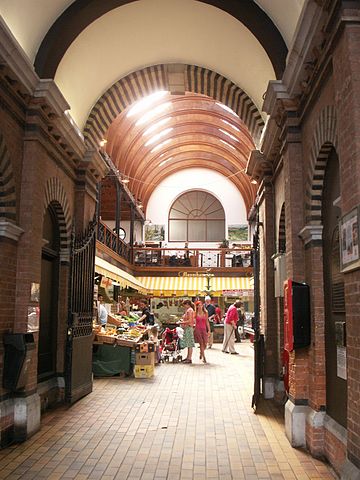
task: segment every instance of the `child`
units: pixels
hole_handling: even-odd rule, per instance
[[[154,342],[155,350],[155,363],[157,363],[157,365],[160,361],[161,354],[158,336],[159,331],[157,326],[152,326],[149,330],[149,335],[148,333],[149,341]]]

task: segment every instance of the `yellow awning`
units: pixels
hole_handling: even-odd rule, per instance
[[[167,295],[188,295],[193,296],[199,294],[203,294],[207,284],[207,278],[204,276],[189,276],[167,277],[137,277],[140,282],[144,285],[149,292],[156,296]],[[253,288],[250,277],[212,277],[210,280],[210,285],[213,295],[217,296],[229,294],[238,292],[238,296],[249,296],[253,295]]]
[[[142,293],[146,293],[147,291],[146,287],[142,284],[140,280],[132,275],[124,271],[97,256],[95,258],[95,271],[100,274],[110,278],[114,280],[119,283],[122,288],[131,287],[137,290]]]

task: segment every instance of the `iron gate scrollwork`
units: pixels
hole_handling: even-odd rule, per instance
[[[65,398],[67,402],[72,403],[92,391],[92,330],[93,308],[94,273],[96,238],[96,222],[95,218],[89,224],[84,234],[76,236],[73,230],[71,245],[71,254],[69,292],[69,306],[66,353]]]

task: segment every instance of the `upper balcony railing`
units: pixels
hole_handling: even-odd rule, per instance
[[[206,269],[211,268],[252,268],[251,245],[241,245],[236,248],[176,248],[134,247],[132,248],[127,244],[103,222],[99,219],[98,224],[97,240],[109,248],[122,258],[131,263],[135,267],[155,268],[153,267],[180,268],[189,267]]]
[[[206,249],[180,248],[165,248],[133,247],[133,262],[134,266],[154,267],[185,267],[208,268],[213,268],[252,267],[251,253],[251,249],[227,248],[210,248]]]
[[[120,256],[129,262],[131,262],[131,250],[130,246],[120,239],[118,235],[111,230],[108,226],[99,220],[98,223],[97,240],[105,245]]]

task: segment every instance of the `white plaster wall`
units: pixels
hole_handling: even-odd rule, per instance
[[[176,173],[166,178],[154,191],[149,200],[146,211],[146,218],[154,224],[165,225],[165,242],[168,243],[168,216],[171,205],[177,197],[188,190],[199,189],[206,191],[214,195],[221,203],[225,211],[226,223],[226,233],[228,225],[247,224],[247,218],[245,204],[242,196],[234,184],[227,178],[217,172],[202,168],[191,168]],[[199,242],[194,242],[189,246],[196,247],[217,247],[218,243],[207,242],[205,245]],[[172,242],[168,245],[175,248],[183,247],[183,243]]]

